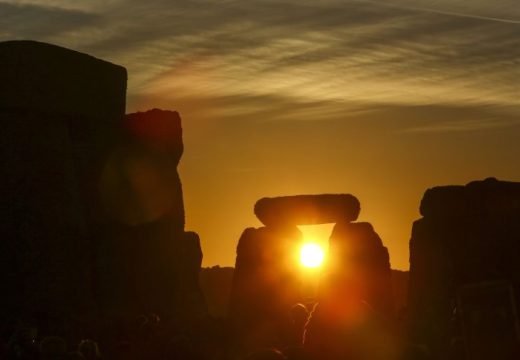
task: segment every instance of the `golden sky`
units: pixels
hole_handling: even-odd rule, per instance
[[[515,0],[389,0],[383,1],[341,0],[234,1],[230,0],[92,0],[88,1],[66,0],[0,1],[0,40],[31,39],[58,44],[125,66],[129,72],[127,112],[157,107],[179,111],[183,120],[185,151],[179,169],[184,188],[187,228],[200,233],[205,265],[234,265],[235,246],[244,227],[260,225],[253,215],[253,205],[260,197],[312,193],[353,193],[362,204],[360,220],[371,222],[389,249],[393,268],[408,269],[408,244],[412,221],[418,218],[419,201],[427,187],[446,184],[459,184],[491,176],[506,180],[520,181],[520,8]]]

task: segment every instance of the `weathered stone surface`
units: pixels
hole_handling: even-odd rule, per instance
[[[154,109],[149,111],[126,115],[121,128],[120,140],[106,165],[101,181],[101,186],[104,203],[112,220],[105,238],[98,249],[98,278],[102,280],[106,277],[100,286],[103,290],[99,301],[109,300],[104,306],[108,313],[119,313],[127,316],[136,316],[142,313],[155,312],[165,319],[174,319],[177,323],[205,313],[205,305],[198,283],[198,275],[202,258],[198,236],[194,233],[184,233],[184,209],[181,183],[177,170],[177,166],[183,151],[181,120],[177,112]],[[117,284],[117,290],[112,289],[111,284]]]
[[[116,126],[124,116],[126,73],[124,68],[72,51],[51,45],[27,41],[0,43],[0,119],[2,126],[0,133],[0,216],[2,220],[0,227],[0,277],[3,289],[0,310],[2,318],[23,314],[27,316],[87,315],[92,303],[90,274],[91,240],[104,215],[97,188],[99,177],[115,137]]]
[[[302,240],[302,235],[296,227],[280,227],[248,228],[243,232],[237,247],[237,255],[231,293],[229,316],[233,332],[234,342],[239,350],[246,353],[261,347],[282,345],[287,325],[290,321],[290,310],[295,303],[301,301],[297,259],[298,250]]]
[[[126,115],[124,126],[126,130],[126,134],[128,141],[140,147],[153,151],[164,153],[168,153],[171,162],[177,166],[183,152],[181,119],[178,112],[157,109],[153,109],[145,112],[139,112]]]
[[[321,281],[318,302],[313,311],[306,327],[304,346],[311,359],[398,359],[398,351],[389,329],[394,317],[394,303],[391,279],[391,272],[388,251],[370,223],[352,223],[345,221],[336,224],[330,237],[328,258]]]
[[[95,268],[96,300],[100,307],[103,316],[131,319],[141,314],[156,313],[164,320],[184,324],[206,315],[206,307],[199,285],[198,276],[202,259],[202,253],[197,233],[179,231],[168,216],[155,221],[134,226],[112,224],[102,231],[104,237],[98,239],[96,246]]]
[[[136,113],[127,115],[122,127],[121,141],[114,150],[105,168],[101,181],[102,193],[105,205],[111,215],[127,225],[136,225],[154,221],[167,215],[180,231],[184,230],[184,207],[181,182],[177,170],[177,166],[183,151],[181,120],[177,112],[154,109],[149,111]]]
[[[111,218],[110,233],[98,251],[100,262],[97,273],[101,280],[106,273],[120,274],[118,278],[111,279],[112,275],[107,276],[106,286],[102,286],[107,293],[99,299],[117,299],[112,303],[107,303],[108,313],[121,311],[128,316],[136,316],[142,313],[155,312],[165,319],[171,319],[178,323],[207,313],[198,280],[202,256],[198,236],[194,233],[184,232],[184,209],[181,182],[176,168],[183,150],[181,120],[177,112],[154,109],[149,111],[126,115],[122,130],[121,139],[105,168],[101,183],[103,198]],[[109,248],[120,249],[121,255],[114,261]],[[116,295],[110,287],[111,283],[119,284]]]
[[[330,223],[335,223],[339,221],[353,221],[357,219],[360,211],[360,205],[358,200],[353,195],[347,194],[323,194],[319,195],[302,195],[260,199],[255,205],[254,211],[259,220],[266,225],[286,224],[297,225],[306,225]]]
[[[451,337],[462,336],[454,332],[453,317],[457,295],[460,289],[470,284],[478,284],[488,281],[507,281],[511,283],[517,296],[520,284],[520,266],[518,260],[520,256],[520,183],[503,182],[492,179],[476,181],[464,186],[438,187],[427,191],[421,204],[421,213],[425,216],[414,223],[410,244],[410,277],[409,302],[411,334],[416,342],[426,343],[437,354],[441,354],[448,346]]]
[[[361,300],[366,302],[380,315],[390,318],[394,312],[393,294],[391,280],[391,271],[388,251],[370,223],[361,223],[339,222],[335,226],[331,235],[329,247],[329,256],[325,271],[324,282],[320,296],[324,298],[335,298],[340,299],[354,296]]]
[[[493,178],[489,178],[483,181],[477,181],[471,182],[465,186],[444,186],[428,189],[425,193],[421,202],[420,209],[421,215],[427,217],[431,216],[437,218],[478,216],[482,215],[498,217],[520,212],[520,183],[501,181]]]
[[[178,261],[178,266],[176,270],[178,285],[171,293],[172,300],[177,300],[177,306],[174,306],[174,318],[179,320],[190,326],[194,326],[195,320],[199,320],[207,316],[207,308],[199,281],[199,275],[203,256],[200,244],[200,240],[198,234],[190,231],[191,232],[185,232],[181,238],[180,245],[175,253],[175,261]],[[172,260],[168,258],[163,270],[168,275],[168,267]],[[171,307],[171,302],[165,302],[165,306]]]

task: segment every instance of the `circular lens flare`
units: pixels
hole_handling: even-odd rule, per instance
[[[300,253],[300,261],[303,266],[309,268],[314,268],[319,267],[323,263],[324,257],[324,252],[321,246],[315,243],[307,243],[302,246]]]

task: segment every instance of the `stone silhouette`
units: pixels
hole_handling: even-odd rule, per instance
[[[237,247],[237,254],[231,292],[229,314],[235,345],[239,351],[247,353],[261,347],[282,346],[290,323],[290,310],[294,304],[301,301],[299,278],[295,255],[302,240],[302,234],[295,225],[285,227],[276,227],[248,228],[242,234]]]
[[[102,193],[106,206],[110,210],[111,214],[121,222],[130,225],[138,225],[154,221],[167,214],[177,230],[181,231],[184,227],[184,208],[181,182],[177,171],[177,167],[183,152],[181,118],[177,112],[154,109],[153,110],[126,115],[122,124],[119,141],[108,161],[102,179]]]
[[[336,223],[340,221],[355,221],[359,215],[360,209],[360,205],[358,199],[349,194],[322,194],[318,195],[307,195],[289,196],[273,198],[261,198],[255,205],[254,210],[255,214],[261,222],[267,226],[280,224],[285,225],[307,225],[331,223]]]
[[[311,359],[397,359],[398,353],[391,330],[394,322],[394,300],[389,255],[379,236],[374,230],[371,224],[362,222],[356,223],[345,221],[336,223],[329,241],[329,254],[321,281],[319,294],[316,305],[307,326],[304,345]]]
[[[199,240],[196,233],[184,233],[184,210],[181,184],[177,168],[183,150],[181,120],[177,112],[154,109],[146,112],[127,115],[123,124],[119,141],[107,163],[101,182],[102,195],[110,216],[105,234],[97,244],[96,278],[101,289],[97,297],[105,303],[105,307],[109,313],[119,312],[136,315],[153,311],[159,313],[163,319],[174,318],[178,321],[204,315],[205,311],[203,297],[198,285],[198,275],[202,258]]]
[[[200,286],[205,298],[209,314],[216,318],[227,318],[229,308],[229,304],[234,268],[230,267],[223,267],[215,266],[210,268],[201,268],[199,279]]]
[[[367,302],[376,313],[387,316],[392,316],[394,311],[394,300],[392,288],[390,263],[388,251],[379,236],[369,223],[360,223],[340,222],[335,225],[330,239],[329,250],[329,257],[322,288],[322,298],[335,297],[342,298],[355,295],[360,299]]]
[[[105,213],[97,195],[97,182],[116,135],[117,124],[123,119],[125,107],[126,70],[122,67],[73,51],[55,46],[31,41],[0,42],[0,116],[2,123],[0,134],[0,196],[2,200],[0,207],[0,234],[2,238],[0,252],[0,275],[3,289],[0,310],[4,319],[23,314],[87,313],[92,306],[90,264],[92,235]]]
[[[409,273],[408,271],[404,271],[392,269],[392,285],[394,296],[394,306],[398,316],[402,319],[406,314],[406,310],[408,302],[408,293]]]
[[[333,298],[340,302],[351,302],[350,298],[370,303],[376,311],[390,317],[393,311],[393,297],[391,283],[391,273],[388,252],[369,223],[350,223],[357,219],[360,209],[359,201],[350,194],[324,194],[320,195],[303,195],[260,199],[255,206],[255,214],[267,226],[256,229],[247,228],[239,239],[229,312],[235,341],[240,350],[247,352],[259,347],[287,345],[287,338],[290,334],[290,313],[294,305],[305,300],[302,292],[301,271],[298,265],[298,253],[303,239],[297,225],[337,223],[330,239],[329,260],[324,270],[323,283],[316,300],[325,308],[331,304],[328,300]]]
[[[480,308],[470,307],[474,317],[487,313],[496,305],[484,299],[501,298],[502,290],[494,292],[497,287],[481,285],[490,282],[506,282],[511,286],[512,305],[503,304],[499,307],[506,312],[509,305],[518,308],[520,279],[520,266],[518,259],[520,252],[520,183],[504,182],[492,178],[482,181],[476,181],[463,186],[447,186],[428,189],[422,200],[420,210],[423,217],[414,223],[410,243],[410,282],[409,295],[410,335],[415,342],[427,345],[436,357],[443,357],[455,339],[467,337],[468,324],[463,322],[464,305],[458,301],[464,289],[470,286],[478,288]],[[517,344],[503,342],[500,346],[504,349],[494,354],[503,354],[503,359],[517,358],[518,334],[516,334]],[[489,355],[485,341],[480,343],[478,352],[484,358]],[[509,355],[504,354],[505,347]]]
[[[204,301],[198,285],[198,276],[202,255],[197,234],[184,231],[184,212],[181,183],[176,168],[183,151],[181,120],[176,112],[156,110],[125,116],[126,70],[122,67],[70,50],[47,44],[30,41],[0,42],[0,116],[3,125],[0,134],[0,195],[2,199],[0,231],[0,270],[3,293],[0,306],[0,317],[6,319],[28,314],[34,318],[67,317],[93,319],[95,313],[108,317],[134,317],[142,313],[157,312],[163,317],[181,321],[205,315]]]

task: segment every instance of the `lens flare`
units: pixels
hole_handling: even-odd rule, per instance
[[[313,243],[307,243],[302,246],[300,253],[300,261],[303,266],[309,268],[316,268],[322,265],[324,258],[324,252],[322,248],[319,244]]]

